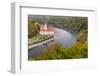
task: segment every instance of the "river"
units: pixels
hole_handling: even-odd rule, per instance
[[[28,56],[36,57],[37,56],[43,53],[44,52],[45,52],[44,48],[45,49],[48,47],[53,46],[53,44],[57,42],[61,43],[64,47],[69,47],[73,45],[76,41],[76,36],[75,36],[68,32],[64,30],[59,28],[55,28],[54,37],[54,41],[50,42],[47,44],[49,46],[44,45],[40,45],[34,48],[29,51],[28,52]]]

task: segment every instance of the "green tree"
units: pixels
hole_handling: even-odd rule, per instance
[[[28,23],[28,37],[30,37],[34,35],[39,33],[39,24],[32,20],[29,20]]]

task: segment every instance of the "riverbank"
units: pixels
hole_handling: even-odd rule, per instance
[[[62,46],[64,45],[64,42],[69,41],[71,43],[72,40],[68,40],[73,38],[70,37],[74,37],[67,32],[63,30],[59,29],[56,28],[56,32],[55,30],[56,35],[55,40],[58,40],[60,42],[61,39],[64,41],[62,45],[62,43],[55,43],[52,47],[48,46],[50,47],[45,47],[43,48],[42,46],[42,50],[40,49],[39,51],[35,49],[34,49],[31,51],[30,52],[31,56],[30,54],[28,58],[29,61],[38,60],[47,60],[62,59],[77,59],[84,58],[84,59],[88,58],[88,47],[87,36],[87,32],[85,31],[81,31],[81,32],[78,37],[76,42],[73,42],[71,45],[68,43],[70,46],[71,47],[66,47]],[[66,41],[66,36],[68,38]],[[33,55],[32,53],[33,51]]]
[[[45,52],[45,49],[49,47],[52,47],[55,43],[59,42],[57,43],[61,43],[64,47],[69,47],[73,45],[76,41],[76,38],[73,36],[68,32],[64,30],[57,28],[55,28],[54,37],[54,41],[47,43],[47,46],[43,45],[42,44],[37,46],[38,47],[32,48],[29,52],[28,50],[28,54],[29,58],[31,55],[31,57],[35,57],[40,55]]]
[[[46,44],[54,40],[54,37],[53,37],[51,38],[50,38],[47,40],[39,42],[34,44],[28,45],[28,50],[29,50],[36,47],[40,45]]]
[[[51,35],[42,35],[38,34],[28,39],[28,45],[31,45],[39,43],[52,38],[55,36]]]

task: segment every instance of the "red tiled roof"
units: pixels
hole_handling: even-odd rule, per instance
[[[54,30],[55,29],[51,26],[49,26],[48,25],[47,30],[45,30],[45,26],[43,24],[40,28],[40,31],[49,32],[53,32]]]

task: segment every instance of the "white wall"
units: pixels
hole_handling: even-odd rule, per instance
[[[100,1],[98,0],[1,0],[0,3],[0,76],[12,76],[14,75],[8,72],[10,68],[10,59],[11,47],[10,49],[11,45],[11,42],[10,37],[11,39],[10,35],[11,37],[11,14],[10,9],[11,11],[10,4],[10,3],[14,1],[21,2],[27,2],[32,3],[32,1],[35,5],[39,5],[52,6],[63,7],[68,5],[85,6],[96,6],[98,8],[97,21],[98,21],[97,24],[98,25],[97,28],[97,32],[98,34],[96,42],[98,43],[96,43],[97,47],[95,49],[99,50],[98,51],[98,52],[96,56],[99,58],[96,59],[97,63],[97,67],[99,67],[99,70],[97,69],[86,70],[84,69],[79,69],[67,70],[66,72],[66,70],[62,72],[58,72],[46,73],[34,74],[30,74],[29,75],[40,76],[98,76],[100,75],[98,71],[99,71],[100,71],[100,58],[99,60],[100,54],[99,56],[100,50],[100,33],[99,35],[100,31],[100,20],[99,22],[100,18]],[[26,75],[24,76],[29,76],[27,75],[29,74],[24,74],[23,76]]]

